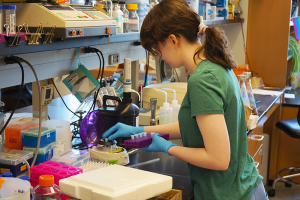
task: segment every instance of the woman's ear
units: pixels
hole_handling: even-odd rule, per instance
[[[180,42],[178,37],[174,36],[176,35],[170,34],[172,35],[169,35],[168,39],[170,43],[171,41],[172,46],[173,44],[175,48],[179,47],[179,42]]]

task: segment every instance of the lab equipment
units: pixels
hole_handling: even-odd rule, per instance
[[[45,174],[53,175],[54,177],[54,183],[57,185],[59,185],[59,180],[62,179],[75,175],[82,173],[82,169],[67,165],[51,161],[47,161],[38,165],[36,165],[30,168],[31,172],[30,182],[33,187],[34,187],[38,185],[39,177],[42,175],[47,175]]]
[[[116,33],[123,33],[123,18],[122,20],[123,13],[119,8],[118,2],[115,0],[113,2],[113,7],[112,16],[114,20],[115,18],[116,22]]]
[[[246,76],[244,75],[239,75],[239,83],[240,87],[243,100],[245,106],[249,107],[250,108],[251,108],[248,95],[247,92],[246,86],[245,83]]]
[[[138,137],[133,139],[127,140],[125,140],[124,144],[125,148],[141,148],[149,146],[152,142],[152,136],[154,135],[150,134],[152,135],[143,135],[142,137]],[[167,140],[169,140],[169,134],[163,133],[159,133],[159,136]]]
[[[31,165],[31,164],[33,160],[33,153],[31,152],[19,150],[12,150],[6,154],[0,154],[0,168],[1,173],[7,172],[11,172],[12,173],[14,177],[16,177],[21,174],[27,171],[27,167],[26,165],[21,158],[11,156],[8,154],[14,154],[22,157],[23,158]]]
[[[103,103],[104,105],[104,96],[107,95],[105,96],[110,96],[108,92],[106,87],[104,87],[100,89],[102,93],[102,97]],[[114,102],[112,101],[114,100],[109,100],[108,98],[107,103],[109,106],[115,106]]]
[[[0,5],[0,34],[4,33],[3,32],[3,10],[4,6],[2,5]]]
[[[91,95],[92,93],[98,89],[100,85],[98,81],[86,67],[81,64],[79,64],[77,69],[74,71],[62,81],[77,99],[81,102]]]
[[[156,118],[155,120],[156,115],[157,103],[157,99],[152,98],[150,99],[151,105],[151,117],[150,126],[155,126],[156,124]]]
[[[123,1],[119,2],[120,8],[123,13],[123,19],[122,17],[123,27],[123,33],[128,33],[129,31],[129,12],[126,8],[126,6],[125,2],[121,2]]]
[[[52,161],[76,167],[80,167],[84,165],[85,163],[89,162],[90,154],[88,151],[84,151],[80,150],[71,149],[66,151],[65,151],[58,154],[54,156],[53,157],[51,160]]]
[[[252,110],[252,114],[254,115],[258,115],[257,106],[256,108],[256,103],[252,89],[251,80],[251,72],[244,72],[242,73],[246,76],[245,83],[247,91],[247,92],[249,99],[250,106]]]
[[[41,91],[42,89],[41,93],[42,91],[42,105],[46,105],[51,103],[52,102],[53,92],[53,86],[52,84],[48,84],[50,85],[42,86]]]
[[[17,118],[11,119],[8,125],[5,130],[5,147],[11,149],[17,149],[22,150],[24,145],[22,145],[21,131],[25,130],[29,128],[34,127],[38,125],[38,120],[37,118],[33,118],[27,117],[25,118]]]
[[[16,5],[5,5],[6,15],[6,24],[9,25],[9,29],[5,31],[8,33],[11,34],[15,34],[16,32],[16,9],[17,9]]]
[[[83,172],[83,173],[95,170],[101,168],[110,166],[111,164],[103,162],[98,162],[90,161],[88,162],[79,168],[82,168]]]
[[[41,175],[39,178],[39,185],[33,188],[33,199],[36,200],[43,200],[48,199],[55,200],[59,200],[61,199],[60,190],[58,186],[59,185],[54,184],[54,176],[50,175]]]
[[[139,21],[139,17],[136,11],[137,11],[138,7],[137,4],[127,4],[127,8],[129,12],[129,22],[128,20],[129,26],[129,32],[139,32],[140,27],[139,26],[140,22]]]
[[[162,90],[154,89],[157,91],[165,93],[165,102],[164,102],[162,107],[160,107],[159,112],[159,125],[167,124],[172,122],[172,114],[173,110],[170,106],[167,100],[167,92],[166,92]]]
[[[22,140],[22,145],[24,146],[31,147],[35,147],[37,146],[38,136],[38,131],[39,127],[38,126],[36,127],[30,128],[21,132]],[[56,131],[54,128],[42,126],[41,129],[40,147],[42,147],[56,141]]]
[[[166,88],[162,88],[165,90],[170,90],[174,92],[174,99],[172,100],[172,104],[169,106],[173,109],[172,114],[172,122],[178,122],[178,116],[180,108],[180,105],[178,104],[178,100],[176,100],[176,91],[174,89]]]
[[[35,165],[48,161],[52,158],[53,154],[54,143],[51,143],[49,144],[39,148],[38,155],[36,160]],[[23,150],[26,151],[33,152],[34,155],[36,152],[36,148],[28,147],[23,147]]]
[[[102,199],[119,200],[126,199],[148,199],[159,194],[170,191],[172,187],[172,177],[155,173],[117,165],[110,166],[88,172],[68,178],[60,180],[59,184],[61,192],[65,194],[76,198],[83,199],[95,200]]]
[[[30,183],[27,181],[16,178],[8,177],[2,178],[4,177],[0,177],[0,200],[5,200],[9,199],[10,200],[30,200]]]
[[[50,33],[54,25],[56,25],[54,32],[54,37],[63,40],[71,38],[97,36],[103,36],[112,35],[116,33],[116,21],[114,20],[104,12],[102,8],[96,6],[94,7],[90,5],[78,5],[56,4],[21,3],[17,3],[17,24],[22,24],[25,22],[28,24],[29,32],[36,32],[37,28],[37,24],[43,24],[44,31]],[[35,13],[35,15],[40,17],[32,17],[32,13]]]
[[[104,118],[105,123],[104,126],[104,130],[102,131],[105,131],[112,127],[119,122],[121,122],[128,125],[134,126],[138,126],[139,124],[139,107],[136,105],[132,103],[131,92],[131,59],[125,57],[124,62],[124,74],[123,93],[123,97],[122,102],[119,97],[113,96],[105,96],[104,94],[103,101],[103,107],[99,109]],[[106,103],[107,100],[114,100],[118,101],[118,106],[110,107],[107,106]],[[124,138],[117,138],[117,143],[119,146],[123,146],[124,142]]]

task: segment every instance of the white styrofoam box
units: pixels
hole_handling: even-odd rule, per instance
[[[70,196],[84,200],[97,200],[101,199],[110,200],[144,200],[169,191],[172,189],[172,177],[151,172],[141,170],[118,165],[114,165],[102,168],[70,177],[59,181],[59,185],[61,193]]]

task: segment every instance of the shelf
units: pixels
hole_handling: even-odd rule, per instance
[[[240,19],[230,19],[232,20],[228,19],[230,20],[203,20],[203,23],[208,26],[213,25],[229,24],[234,23],[241,23],[241,20]],[[243,23],[244,21],[244,19],[242,19]]]

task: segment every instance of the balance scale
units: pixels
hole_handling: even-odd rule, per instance
[[[54,37],[63,40],[69,38],[76,38],[96,36],[106,36],[116,34],[116,21],[107,15],[107,14],[102,8],[85,5],[48,4],[32,3],[16,3],[15,5],[17,6],[16,13],[17,20],[16,21],[16,26],[27,24],[30,32],[36,32],[38,26],[39,26],[41,23],[45,32],[50,32],[54,26]]]
[[[88,149],[90,153],[90,161],[102,162],[112,164],[125,165],[129,163],[129,157],[126,149],[118,146],[112,141],[108,141],[108,138],[103,139],[102,137],[104,126],[105,121],[103,116],[100,111],[96,110],[86,115],[81,124],[80,129],[80,136],[83,143]]]

